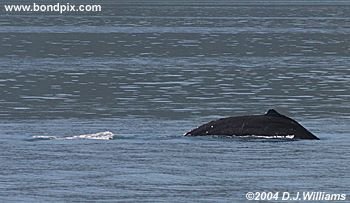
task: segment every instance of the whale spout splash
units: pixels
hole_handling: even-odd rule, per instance
[[[112,132],[108,131],[103,131],[105,132],[101,132],[90,134],[85,134],[70,136],[63,137],[51,136],[35,136],[31,137],[34,139],[43,140],[68,140],[81,139],[85,139],[102,140],[112,140],[115,135]]]
[[[275,109],[270,109],[266,114],[260,115],[251,115],[245,116],[229,117],[211,121],[196,128],[184,134],[184,136],[206,136],[210,135],[221,136],[236,136],[245,137],[249,136],[253,137],[276,138],[280,138],[285,137],[291,139],[310,139],[319,140],[319,138],[314,135],[300,124],[296,121],[290,118],[279,113]]]

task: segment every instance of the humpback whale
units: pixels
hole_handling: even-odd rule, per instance
[[[303,139],[313,139],[319,140],[319,138],[314,135],[300,124],[296,121],[286,116],[279,113],[273,109],[269,109],[267,113],[262,115],[252,115],[222,118],[217,120],[211,121],[196,128],[184,134],[184,136],[206,136],[210,135],[221,136],[247,136],[269,138],[280,138]]]

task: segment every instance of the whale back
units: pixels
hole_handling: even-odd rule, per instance
[[[289,135],[293,135],[297,138],[302,139],[319,139],[315,136],[296,121],[288,117],[281,114],[273,109],[269,109],[265,114],[261,115],[254,115],[231,117],[223,118],[209,122],[198,127],[190,131],[184,135],[188,136],[221,135],[238,136],[257,135],[270,136],[282,135],[286,136]]]

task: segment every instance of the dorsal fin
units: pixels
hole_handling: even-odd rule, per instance
[[[270,109],[267,111],[268,112],[264,114],[267,116],[283,116],[275,110],[274,109]]]

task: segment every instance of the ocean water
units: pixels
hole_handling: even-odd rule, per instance
[[[102,0],[103,11],[99,13],[64,14],[46,13],[6,13],[1,9],[0,18],[0,197],[1,202],[219,202],[244,202],[246,192],[321,192],[346,194],[349,201],[350,171],[350,4],[345,1],[196,1],[113,1]],[[228,116],[265,113],[271,107],[295,119],[321,139],[316,141],[300,140],[198,137],[182,137],[184,133],[207,121]]]

